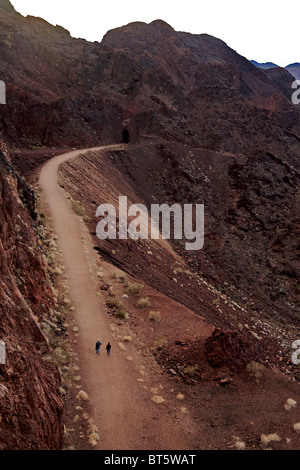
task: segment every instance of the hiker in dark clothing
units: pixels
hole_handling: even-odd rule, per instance
[[[110,356],[111,347],[111,343],[109,341],[106,347],[108,357],[109,356]]]
[[[99,354],[100,354],[100,347],[102,343],[101,343],[99,339],[98,340],[96,343],[95,350],[96,348],[96,353]]]

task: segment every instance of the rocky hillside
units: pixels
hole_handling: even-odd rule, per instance
[[[298,63],[294,63],[286,66],[285,69],[296,79],[300,79],[300,64]],[[263,63],[259,63],[253,60],[250,62],[257,67],[261,69],[267,69],[280,68],[278,65],[271,62]]]
[[[289,363],[291,339],[299,327],[299,201],[300,107],[291,103],[291,87],[294,77],[286,70],[279,68],[261,70],[231,49],[222,41],[206,34],[196,35],[178,32],[161,20],[146,24],[138,22],[108,32],[101,43],[72,38],[67,30],[38,18],[23,17],[14,10],[9,1],[0,2],[0,79],[6,82],[7,104],[0,107],[0,136],[2,140],[0,158],[0,301],[1,311],[0,338],[6,342],[9,361],[0,370],[0,406],[2,417],[0,436],[0,448],[60,448],[62,441],[62,401],[59,393],[60,375],[51,358],[51,346],[41,325],[51,320],[56,303],[39,235],[43,229],[36,214],[34,194],[27,183],[41,163],[66,147],[85,147],[118,142],[133,144],[115,152],[106,152],[103,161],[93,154],[63,166],[64,187],[85,207],[92,234],[96,228],[95,209],[107,193],[106,186],[114,189],[114,195],[126,191],[148,206],[154,202],[204,203],[206,216],[205,247],[199,252],[187,253],[181,243],[174,243],[174,249],[186,264],[184,272],[163,252],[152,252],[150,247],[141,243],[100,242],[94,237],[95,247],[104,258],[203,317],[214,326],[236,328],[251,321],[256,328],[255,335],[264,339],[255,350],[258,357],[296,378],[297,370]],[[16,163],[25,180],[18,175],[12,162]],[[262,357],[267,344],[269,357]]]
[[[300,80],[300,63],[295,63],[288,65],[286,68],[292,76],[293,75],[296,79]]]
[[[15,9],[12,4],[11,4],[9,0],[0,0],[0,9],[8,13],[18,14],[17,13]]]
[[[299,326],[299,294],[297,281],[299,277],[295,228],[298,219],[297,206],[294,202],[299,186],[299,174],[272,154],[258,153],[250,159],[197,149],[172,143],[158,142],[132,145],[122,150],[106,152],[105,156],[92,153],[77,160],[61,165],[61,185],[84,207],[90,230],[94,235],[95,249],[110,262],[202,316],[211,324],[223,328],[238,329],[241,323],[250,323],[250,318],[258,320],[256,327],[264,337],[264,326],[269,323],[275,331],[263,340],[264,345],[275,337],[278,350],[284,346],[286,362],[290,363],[290,350],[291,340],[297,333]],[[112,203],[116,207],[120,186],[130,200],[144,203],[151,210],[150,204],[166,201],[169,205],[182,202],[191,203],[195,200],[205,205],[205,241],[203,250],[191,252],[185,251],[185,240],[175,240],[172,245],[184,267],[176,265],[175,257],[153,241],[137,243],[131,240],[110,240],[100,241],[94,232],[99,219],[95,217],[97,201]],[[240,307],[235,313],[224,302],[220,310],[220,299],[224,295]],[[281,213],[272,210],[277,197],[280,201]],[[216,290],[217,300],[209,295],[212,287]],[[276,328],[283,331],[279,335],[275,333]]]
[[[50,358],[52,350],[41,326],[43,322],[50,320],[50,311],[56,305],[46,272],[47,263],[41,249],[41,243],[37,234],[38,228],[35,209],[35,198],[30,188],[15,172],[8,155],[7,149],[1,143],[0,158],[0,312],[1,317],[0,328],[0,337],[6,344],[6,364],[0,366],[0,412],[1,418],[0,449],[59,449],[62,442],[62,417],[63,405],[59,390],[60,376],[57,368]]]
[[[24,17],[1,10],[0,15],[0,63],[1,77],[7,84],[8,105],[1,111],[0,130],[7,140],[17,146],[41,145],[48,146],[62,146],[89,145],[104,142],[118,142],[124,139],[123,130],[128,129],[130,142],[136,142],[146,137],[155,136],[217,151],[248,152],[259,147],[283,155],[290,160],[290,154],[298,155],[299,109],[293,105],[288,95],[293,78],[289,77],[288,90],[282,91],[283,86],[227,46],[223,41],[207,35],[194,35],[176,32],[163,21],[155,21],[150,24],[136,23],[108,32],[101,44],[72,38],[68,32],[60,27],[54,27],[39,18]]]

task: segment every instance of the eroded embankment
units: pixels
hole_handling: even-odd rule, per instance
[[[57,236],[57,244],[61,252],[69,295],[74,307],[74,317],[77,323],[78,335],[76,348],[80,367],[80,378],[78,386],[87,394],[93,420],[99,431],[98,439],[94,448],[105,449],[187,449],[195,446],[195,439],[199,431],[190,414],[182,411],[176,407],[176,389],[162,373],[148,345],[144,340],[126,319],[125,313],[130,313],[125,304],[129,297],[113,291],[113,286],[109,285],[107,289],[103,287],[113,279],[118,280],[122,272],[112,272],[94,249],[90,235],[80,216],[74,212],[74,205],[68,198],[66,193],[57,183],[57,171],[60,164],[70,159],[71,166],[79,153],[74,152],[68,155],[56,157],[43,167],[40,180],[45,208],[52,221],[54,231]],[[195,323],[203,334],[207,334],[207,327],[200,318],[185,310],[194,318]],[[112,341],[113,351],[110,358],[105,356],[105,346],[108,341]],[[99,357],[95,352],[95,344],[98,337],[102,343],[102,352]],[[147,317],[147,326],[144,322],[145,331],[154,334],[150,319]],[[115,315],[110,309],[109,300],[115,309],[119,301],[119,308]],[[144,312],[148,311],[140,305],[136,309]],[[133,295],[132,302],[137,303],[138,298]],[[153,306],[156,292],[152,290]],[[119,282],[119,289],[125,289]],[[140,286],[144,288],[147,295],[147,286]],[[102,276],[96,276],[99,270]],[[105,429],[105,433],[101,433],[100,429]],[[171,302],[176,310],[176,304]],[[168,432],[173,429],[172,435]]]
[[[6,345],[6,362],[0,366],[0,426],[0,449],[58,449],[62,445],[63,431],[62,423],[63,403],[59,392],[60,377],[57,365],[52,355],[53,345],[49,341],[44,327],[50,320],[56,304],[51,286],[46,255],[43,245],[43,226],[36,212],[34,194],[22,178],[17,175],[10,161],[7,150],[2,145],[0,153],[0,302],[1,309],[0,338]]]
[[[98,253],[97,258],[104,270],[99,273],[99,288],[106,293],[106,311],[114,326],[118,316],[117,324],[129,329],[134,340],[130,347],[138,344],[138,354],[154,356],[164,371],[168,382],[181,388],[177,400],[184,399],[182,403],[172,399],[172,388],[161,393],[164,401],[174,403],[176,412],[187,413],[192,418],[195,448],[234,448],[242,440],[241,447],[260,448],[265,444],[260,435],[277,431],[280,435],[273,445],[277,448],[298,448],[298,436],[293,426],[299,419],[299,411],[296,405],[289,414],[284,406],[287,399],[297,396],[299,385],[282,374],[280,368],[287,373],[293,366],[278,355],[288,340],[284,329],[277,329],[276,323],[260,322],[258,318],[224,294],[220,292],[193,271],[180,256],[164,243],[149,241],[98,241],[95,235],[97,205],[105,201],[117,205],[118,196],[126,194],[132,202],[146,202],[142,195],[149,190],[149,179],[137,181],[129,171],[122,172],[122,162],[131,155],[121,148],[115,152],[109,149],[105,152],[93,152],[69,161],[61,166],[59,183],[69,195],[74,210],[82,216],[90,230],[92,244]],[[214,335],[213,340],[216,349],[212,348],[205,349],[205,341],[216,325],[210,320],[217,319],[224,329],[237,329],[233,336]],[[135,294],[129,295],[133,283],[140,285],[134,287]],[[193,306],[197,303],[196,314],[187,305]],[[140,382],[145,387],[143,373]],[[207,350],[212,354],[208,362]],[[244,346],[249,347],[250,356]],[[142,189],[136,192],[137,185]],[[142,301],[142,308],[137,304]]]

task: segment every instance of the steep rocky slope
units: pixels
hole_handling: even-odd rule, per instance
[[[255,305],[258,310],[265,309],[292,319],[299,319],[299,300],[298,281],[299,277],[296,232],[299,221],[299,173],[284,161],[272,154],[261,150],[248,157],[244,156],[227,155],[195,149],[177,144],[165,144],[159,145],[148,145],[146,149],[140,146],[114,156],[116,166],[126,176],[148,206],[154,201],[158,203],[165,201],[170,205],[174,203],[203,203],[205,207],[206,223],[205,244],[204,249],[193,253],[185,252],[184,243],[177,243],[177,249],[191,266],[202,276],[213,282],[220,291],[230,291],[235,298],[240,299],[247,293],[250,298],[249,303]]]
[[[238,237],[232,236],[223,224],[222,211],[218,206],[218,199],[224,199],[229,206],[237,199],[234,184],[232,189],[227,186],[227,170],[234,162],[234,157],[198,150],[196,157],[201,163],[203,180],[210,178],[213,186],[218,188],[215,205],[210,202],[207,212],[208,226],[214,225],[214,216],[220,222],[220,231],[213,240],[218,249],[217,257],[205,247],[203,252],[188,256],[179,241],[170,247],[163,240],[111,240],[101,241],[96,237],[95,230],[98,219],[95,215],[97,204],[107,202],[118,206],[118,195],[126,194],[131,202],[143,202],[150,209],[150,202],[158,202],[165,189],[168,202],[176,201],[176,195],[188,189],[183,185],[171,194],[179,173],[185,175],[184,170],[174,163],[177,153],[184,156],[184,150],[177,145],[156,142],[91,152],[64,163],[60,168],[59,182],[72,200],[72,206],[88,225],[93,238],[94,248],[99,255],[98,261],[104,268],[99,274],[99,287],[104,295],[108,317],[118,325],[130,330],[135,344],[138,339],[142,346],[141,355],[151,351],[168,380],[176,386],[181,384],[184,404],[188,406],[195,421],[194,430],[199,436],[195,447],[203,449],[223,449],[233,447],[232,436],[243,436],[249,448],[255,449],[263,447],[258,438],[261,429],[279,432],[280,438],[277,449],[298,448],[300,438],[291,432],[293,424],[288,421],[298,419],[298,409],[288,414],[283,405],[288,396],[297,397],[299,389],[299,368],[291,361],[292,343],[300,334],[296,308],[281,301],[267,300],[266,283],[263,278],[257,287],[253,278],[258,270],[267,271],[263,264],[255,266],[250,257],[259,252],[262,257],[262,246],[255,247],[251,256],[251,236],[234,219],[231,226],[234,236],[242,229],[243,243],[239,248]],[[209,166],[223,157],[223,177],[214,175]],[[235,270],[231,259],[218,265],[222,255],[226,256],[226,244],[229,251],[235,249]],[[251,228],[253,222],[249,214],[242,213],[245,224]],[[215,282],[212,272],[224,277],[219,284]],[[186,148],[186,157],[193,161],[192,149]],[[118,314],[124,312],[129,316],[125,321],[120,321]],[[231,278],[241,268],[242,275],[239,280]],[[270,269],[271,283],[276,279],[276,273]],[[144,308],[138,308],[137,300],[145,301]],[[258,232],[256,241],[264,242],[262,235]],[[241,251],[243,245],[249,246],[248,250]],[[266,243],[271,235],[266,231]],[[288,297],[294,291],[290,285]],[[243,179],[242,169],[236,168]],[[164,172],[161,165],[165,159]],[[166,389],[161,394],[166,398]],[[173,184],[167,185],[164,180]]]
[[[73,38],[60,26],[55,27],[40,19],[18,15],[7,0],[0,4],[0,79],[5,81],[7,89],[7,105],[0,107],[0,134],[10,149],[12,160],[27,180],[33,181],[40,164],[66,147],[85,147],[106,143],[125,142],[123,149],[102,155],[92,154],[63,165],[60,183],[85,209],[90,230],[94,237],[95,249],[107,260],[162,294],[187,307],[212,325],[235,332],[224,337],[234,341],[236,332],[254,349],[254,359],[299,381],[298,368],[290,361],[292,340],[299,339],[299,200],[300,108],[291,103],[291,87],[294,77],[285,69],[260,70],[221,41],[210,36],[178,33],[160,19],[149,24],[134,23],[107,33],[101,44]],[[9,363],[1,368],[0,387],[2,426],[0,441],[1,448],[58,448],[62,442],[62,403],[59,393],[60,377],[49,356],[51,350],[40,324],[51,317],[55,303],[42,254],[43,248],[35,235],[40,223],[36,218],[33,195],[27,184],[15,171],[8,155],[7,147],[3,147],[0,156],[0,221],[1,318],[0,335],[7,344]],[[123,241],[100,242],[95,235],[97,204],[108,201],[116,203],[118,195],[128,195],[133,202],[154,203],[205,203],[205,248],[199,252],[187,253],[180,242],[172,244],[176,255],[154,243]],[[204,361],[203,343],[186,344],[179,337],[179,343],[171,345],[159,359],[163,367],[179,363],[180,355],[186,366],[198,353]],[[224,360],[230,363],[230,354],[237,351],[228,348]],[[233,358],[243,368],[245,364],[239,354]],[[286,377],[279,376],[283,391]],[[214,355],[208,344],[208,354]]]
[[[156,289],[188,307],[214,325],[223,328],[238,329],[240,324],[249,322],[251,317],[264,337],[264,321],[282,331],[275,340],[278,350],[283,346],[286,363],[290,365],[291,343],[299,328],[299,294],[297,281],[299,277],[295,228],[298,223],[297,196],[299,185],[299,174],[271,154],[258,153],[250,159],[238,159],[233,155],[224,155],[214,152],[182,147],[178,144],[150,143],[141,144],[99,155],[93,153],[61,166],[61,185],[84,207],[90,230],[94,235],[95,248],[109,261]],[[152,240],[138,243],[132,240],[99,240],[95,233],[97,223],[96,210],[97,204],[109,202],[118,207],[118,196],[126,194],[131,202],[140,202],[146,205],[151,214],[151,203],[203,203],[205,207],[205,241],[203,250],[190,252],[185,250],[185,239],[171,243],[179,259]],[[225,295],[240,309],[234,310],[220,299]],[[280,201],[280,213],[273,209],[277,197]],[[273,336],[269,331],[269,337],[261,345],[262,349]],[[215,294],[209,293],[208,285],[216,290]],[[297,376],[297,367],[293,367],[293,372]]]
[[[77,145],[84,146],[101,142],[144,142],[134,150],[117,156],[115,164],[124,177],[133,179],[136,192],[149,205],[152,201],[205,203],[207,219],[205,249],[193,255],[184,254],[191,266],[219,289],[229,291],[238,299],[247,294],[247,300],[258,311],[267,310],[271,316],[298,319],[297,306],[300,294],[297,289],[298,269],[297,239],[300,138],[300,110],[290,101],[291,84],[294,79],[285,69],[261,70],[229,48],[223,41],[204,34],[198,35],[177,32],[161,20],[146,24],[138,22],[107,32],[101,44],[74,39],[62,28],[52,26],[40,19],[3,12],[0,47],[2,51],[2,72],[8,88],[8,105],[1,109],[2,131],[8,141],[17,145]],[[14,160],[26,172],[22,157],[15,153]],[[161,145],[148,147],[146,142],[161,139]]]
[[[16,175],[8,156],[7,150],[1,143],[0,160],[0,317],[0,337],[6,344],[6,364],[0,365],[0,414],[1,418],[0,441],[0,449],[59,449],[62,442],[62,417],[63,405],[59,390],[60,377],[57,368],[50,359],[51,348],[41,326],[42,322],[50,318],[50,310],[55,304],[50,284],[46,276],[46,264],[36,232],[37,227],[34,196],[24,181]]]
[[[1,111],[0,130],[10,142],[19,145],[85,145],[122,141],[124,128],[128,130],[130,142],[139,141],[144,137],[157,135],[169,140],[179,141],[190,145],[219,151],[248,152],[259,147],[283,155],[289,160],[299,153],[299,109],[293,105],[287,94],[294,79],[291,75],[289,89],[282,93],[282,87],[267,74],[229,48],[223,41],[204,34],[198,35],[177,32],[162,21],[155,21],[150,24],[136,23],[108,32],[101,44],[72,38],[67,31],[59,27],[53,27],[44,20],[12,14],[0,10],[1,31],[0,38],[0,63],[1,77],[7,84],[8,105]]]
[[[295,63],[288,65],[286,68],[292,76],[293,75],[298,81],[300,78],[300,63]]]
[[[286,66],[285,69],[296,79],[300,79],[300,64],[298,63],[294,63]],[[268,69],[280,68],[279,66],[275,64],[270,62],[264,63],[259,63],[255,61],[252,60],[251,63],[257,67],[263,69],[270,70]]]

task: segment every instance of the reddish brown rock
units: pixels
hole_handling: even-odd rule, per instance
[[[1,418],[0,441],[0,449],[60,449],[62,442],[62,421],[63,403],[59,393],[60,378],[57,367],[45,356],[51,351],[40,325],[43,316],[48,316],[50,307],[53,307],[53,297],[46,278],[45,268],[34,229],[34,222],[23,202],[27,202],[34,216],[34,203],[25,182],[18,179],[7,156],[0,149],[0,303],[1,309],[0,338],[4,341],[6,348],[6,363],[0,366],[0,412]]]
[[[247,364],[252,361],[254,357],[252,347],[250,344],[241,339],[239,332],[235,331],[224,331],[219,328],[216,328],[211,336],[207,340],[205,346],[206,357],[211,366],[216,367],[221,367],[226,366],[235,372],[244,370]]]
[[[299,108],[291,103],[291,85],[295,78],[286,71],[273,75],[259,69],[227,46],[223,41],[206,34],[194,35],[177,31],[160,19],[149,24],[136,22],[108,32],[101,43],[72,38],[62,27],[55,27],[40,18],[24,17],[0,9],[0,55],[1,79],[7,83],[7,106],[1,110],[0,131],[9,142],[21,146],[39,145],[48,146],[90,146],[104,142],[137,142],[151,136],[213,150],[240,153],[263,147],[273,152],[283,152],[287,161],[298,154],[298,139],[300,129]]]

